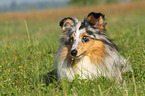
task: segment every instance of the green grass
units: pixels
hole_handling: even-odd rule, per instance
[[[100,95],[101,96],[105,95],[110,96],[120,96],[124,95],[128,96],[144,96],[145,94],[145,46],[145,18],[144,20],[145,12],[136,12],[134,13],[129,13],[122,16],[116,15],[111,17],[107,17],[107,32],[109,36],[116,40],[114,41],[120,48],[120,52],[125,58],[129,58],[133,69],[133,73],[129,72],[123,75],[123,81],[119,84],[113,81],[111,81],[106,78],[100,78],[96,80],[91,81],[79,80],[74,80],[73,82],[69,82],[64,80],[60,83],[55,82],[47,86],[41,82],[39,82],[39,76],[48,72],[54,69],[54,56],[57,49],[59,45],[57,41],[60,37],[61,31],[58,25],[58,21],[51,22],[44,20],[38,21],[30,20],[26,20],[26,25],[24,20],[13,20],[9,21],[3,20],[5,21],[0,22],[0,95],[5,96],[22,96],[36,95],[49,96],[57,95],[60,96],[66,95],[77,96],[90,96],[94,95],[96,96]]]

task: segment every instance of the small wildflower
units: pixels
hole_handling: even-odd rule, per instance
[[[25,75],[24,78],[26,78]]]
[[[120,36],[123,37],[123,35]]]
[[[19,66],[19,68],[22,68],[24,66]]]
[[[139,52],[136,53],[139,54]]]
[[[134,56],[133,54],[132,56]]]
[[[17,56],[15,56],[15,59],[17,59]]]
[[[10,64],[11,63],[8,63],[8,67]]]
[[[6,64],[8,61],[5,61]]]
[[[2,67],[1,64],[0,67]]]
[[[33,64],[32,61],[31,64]]]
[[[0,77],[1,80],[3,78],[1,77]]]
[[[24,65],[27,66],[27,64]]]
[[[14,63],[13,59],[11,62],[12,63]]]
[[[10,69],[7,69],[8,72],[10,72]]]
[[[7,58],[10,59],[10,57]]]

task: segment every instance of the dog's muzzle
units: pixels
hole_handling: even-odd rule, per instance
[[[71,51],[71,55],[75,57],[77,54],[78,53],[76,49],[75,49]]]

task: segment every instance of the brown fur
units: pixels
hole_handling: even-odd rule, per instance
[[[93,23],[93,27],[96,27],[100,29],[101,30],[103,30],[104,29],[103,22],[104,21],[101,15],[100,17],[96,19],[95,17],[91,15],[91,17],[90,15],[87,19],[92,25]]]
[[[63,31],[66,31],[66,28],[65,27],[71,23],[74,23],[74,21],[73,21],[69,19],[65,21],[63,25]]]
[[[93,43],[87,52],[86,55],[88,55],[93,63],[98,64],[102,63],[102,57],[105,56],[104,47],[104,43],[102,41],[96,40],[92,40]]]
[[[104,47],[104,43],[102,41],[98,40],[90,39],[91,40],[85,43],[79,42],[78,47],[76,50],[77,50],[79,55],[81,55],[81,54],[89,56],[92,62],[96,64],[99,63],[103,62],[102,61],[102,57],[105,56]],[[81,36],[81,38],[86,35],[87,37],[87,34],[86,33],[82,33]]]
[[[61,59],[63,59],[64,60],[69,58],[70,59],[71,58],[69,53],[71,48],[71,45],[65,45],[62,49],[60,54],[59,54]]]
[[[73,33],[70,38],[73,37],[75,39],[74,33]]]
[[[80,44],[77,50],[79,50],[77,51],[81,53],[81,54],[85,52],[86,53],[82,55],[84,56],[87,56],[91,58],[89,59],[93,62],[91,63],[98,64],[103,64],[102,61],[103,63],[103,59],[101,59],[105,56],[104,47],[104,43],[102,41],[96,40],[93,40],[89,41],[90,42],[83,44],[84,43],[80,43]],[[76,60],[73,60],[72,64],[74,71],[76,70],[77,66],[78,65],[76,65],[78,61],[79,63],[79,59],[74,59]]]

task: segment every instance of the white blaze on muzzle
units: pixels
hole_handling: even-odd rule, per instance
[[[75,38],[74,42],[71,49],[72,50],[76,50],[78,46],[78,45],[81,40],[80,35],[81,37],[82,30],[79,30],[80,26],[81,26],[81,22],[78,22],[75,28],[77,28],[75,30],[77,31],[74,32]]]

